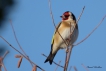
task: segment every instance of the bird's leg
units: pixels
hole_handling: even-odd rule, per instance
[[[67,54],[69,52],[69,48],[68,48],[70,41],[70,39],[66,39],[67,44],[68,42],[68,46],[67,46],[65,51],[66,51]]]
[[[65,50],[66,52],[67,54],[69,52],[69,48],[67,46]]]

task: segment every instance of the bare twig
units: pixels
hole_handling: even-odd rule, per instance
[[[49,2],[50,14],[52,18],[53,24],[55,28],[55,29],[58,33],[68,48],[68,45],[61,35],[58,31],[55,24],[52,12],[51,3],[51,2],[52,1],[48,0]],[[67,58],[67,54],[66,52],[66,56]],[[56,65],[58,65],[57,62]],[[66,69],[65,67],[64,69]],[[54,63],[55,63],[55,62],[54,61]],[[66,64],[65,63],[65,65],[66,65]]]
[[[18,41],[17,36],[16,38],[16,34],[14,28],[12,24],[12,21],[10,20],[9,19],[10,23],[10,24],[12,28],[13,34],[14,32],[14,36],[19,47],[24,54],[25,55],[27,56],[25,52]]]
[[[12,22],[13,21],[9,20],[10,22],[10,24],[12,28],[12,30],[14,34],[15,39],[19,47],[26,57],[30,60],[30,59],[25,52],[21,46],[16,36],[14,28],[12,24]],[[33,64],[31,62],[31,64],[33,68]]]
[[[37,66],[37,67],[43,71],[45,71],[45,70],[41,68],[41,67],[37,65],[33,62],[30,60],[28,59],[30,58],[28,58],[24,55],[18,50],[14,47],[6,40],[1,36],[0,37],[0,38],[4,40],[9,46],[19,53],[30,62]]]
[[[15,55],[16,58],[21,58],[23,56],[19,55]]]
[[[37,71],[37,66],[36,68],[35,64],[32,70],[33,71]]]
[[[69,71],[71,71],[72,66],[70,66]]]
[[[85,6],[83,7],[82,11],[79,17],[78,17],[78,20],[76,21],[76,24],[73,26],[74,29],[73,30],[71,30],[71,25],[70,25],[70,29],[71,31],[70,31],[71,33],[70,33],[70,37],[69,37],[70,39],[68,40],[71,41],[71,38],[70,38],[72,35],[75,29],[76,25],[78,24],[78,22],[80,19],[83,13],[84,10],[85,8]],[[70,44],[70,43],[68,44],[69,45],[69,44],[72,45],[72,44]],[[72,32],[71,31],[72,31]],[[67,55],[67,54],[66,54]]]
[[[65,62],[64,67],[64,71],[67,71],[68,66],[71,54],[73,46],[70,46],[69,48],[69,52],[67,53],[66,54]]]
[[[59,66],[61,62],[60,60],[54,71],[56,71],[58,68],[58,64]]]
[[[4,71],[7,71],[5,65],[4,67],[3,61],[5,57],[9,52],[10,51],[6,51],[4,55],[1,57],[0,58],[0,71],[1,71],[1,67],[5,68],[4,69]]]
[[[84,70],[89,71],[87,67],[83,64],[80,64],[86,69]]]
[[[69,53],[66,53],[65,63],[64,67],[64,71],[67,71],[68,66],[70,57],[71,55],[71,53],[73,46],[74,45],[70,46],[69,51]],[[77,24],[82,15],[85,8],[85,6],[84,6],[80,15],[77,22]],[[75,29],[71,32],[71,31],[70,29],[71,34],[70,32],[70,37],[71,37]],[[71,38],[68,40],[71,41]],[[75,24],[74,29],[76,26]],[[71,27],[70,26],[70,28],[71,28]]]
[[[3,62],[2,61],[2,65],[4,69],[4,71],[8,71],[7,70]]]
[[[70,49],[68,55],[66,52],[66,57],[65,62],[66,62],[64,66],[64,71],[67,71],[69,61],[71,52],[73,45]],[[68,45],[62,37],[56,28],[54,21],[54,20],[51,7],[51,1],[49,0],[49,4],[50,12],[54,26],[56,30],[60,36],[63,40],[64,42],[67,46],[68,48]],[[85,6],[84,7],[80,16],[79,17],[77,22],[78,22],[84,10]],[[71,36],[73,32],[72,32],[70,36]],[[76,26],[76,25],[75,24],[75,26]]]
[[[2,64],[1,66],[0,64],[0,71],[1,71]]]
[[[1,68],[2,65],[0,65],[0,71],[2,71]]]
[[[0,57],[0,71],[3,69],[1,69],[2,67],[2,63],[3,59],[4,58]]]
[[[78,18],[77,22],[77,24],[80,19],[82,15],[85,8],[85,6],[84,6],[80,15]]]
[[[78,23],[78,22],[80,19],[84,11],[85,7],[86,6],[84,6],[81,13],[78,18],[78,20],[77,20],[75,25],[74,28],[75,28]],[[70,37],[71,37],[74,31],[75,29],[71,31],[73,32],[69,31],[72,33],[70,33]],[[71,38],[70,39],[69,41],[71,41]],[[68,46],[70,44],[69,42]],[[71,30],[71,27],[70,28]],[[66,53],[66,55],[67,55],[67,54]]]
[[[69,43],[71,45],[69,49],[69,53],[66,53],[65,63],[64,67],[64,71],[67,71],[68,66],[70,58],[71,53],[73,46],[73,45]],[[85,6],[84,6],[82,11],[77,21],[77,24],[79,20],[82,15],[85,8]],[[71,37],[75,29],[74,30],[72,30],[71,34],[70,32],[70,37]],[[74,27],[75,28],[76,27],[76,23]],[[71,38],[68,40],[71,41]],[[71,28],[71,27],[70,26],[70,28]]]
[[[59,32],[56,27],[53,16],[51,5],[51,1],[49,0],[48,0],[49,2],[50,13],[52,20],[54,26],[56,31],[57,31],[60,36],[66,45],[67,47],[68,45]]]
[[[75,44],[74,45],[74,46],[78,45],[87,39],[97,28],[101,25],[103,21],[106,17],[106,15],[105,15],[100,22],[91,32],[91,33],[88,34],[84,39],[79,42]]]
[[[74,70],[77,71],[78,71],[76,67],[77,66],[74,66]]]
[[[10,51],[6,51],[2,58],[4,59],[5,57],[9,52]]]
[[[64,67],[57,63],[53,61],[53,63],[63,68],[64,68]],[[48,57],[44,54],[41,54],[45,57]]]
[[[18,64],[18,69],[20,67],[22,60],[23,57],[21,56],[19,61]]]
[[[14,57],[19,58],[18,65],[17,67],[19,68],[22,62],[23,56],[21,55],[17,55]]]

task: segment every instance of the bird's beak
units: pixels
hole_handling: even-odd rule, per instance
[[[59,17],[64,18],[65,18],[63,15]]]
[[[60,16],[61,18],[63,17],[61,16]]]

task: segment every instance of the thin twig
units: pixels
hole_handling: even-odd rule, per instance
[[[14,28],[12,24],[12,21],[10,20],[9,19],[10,23],[10,24],[12,28],[12,30],[14,34],[15,39],[19,47],[26,57],[30,60],[30,59],[25,52],[21,46],[16,36],[16,34]],[[31,64],[33,68],[33,64],[31,62]]]
[[[70,53],[66,53],[65,63],[64,67],[64,71],[67,71],[68,66],[71,53],[73,47],[73,45],[69,43],[71,45],[72,45],[71,47],[70,45],[69,52]],[[85,6],[84,6],[80,15],[77,22],[78,24],[78,22],[82,15],[85,8]],[[70,37],[71,37],[75,29],[73,30],[72,30],[71,34],[70,32]],[[77,24],[76,23],[74,27],[75,28]],[[68,40],[71,41],[71,38]],[[70,28],[71,28],[71,27],[70,26]]]
[[[64,67],[64,71],[67,71],[68,66],[71,54],[73,46],[70,46],[69,49],[69,51],[66,55]]]
[[[70,66],[69,71],[71,71],[72,66]]]
[[[35,64],[32,70],[33,71],[37,71],[37,66],[36,68]]]
[[[74,70],[77,71],[78,71],[76,67],[77,66],[74,66]]]
[[[51,1],[49,0],[48,0],[49,2],[50,15],[51,15],[52,21],[55,28],[56,32],[58,32],[58,33],[62,39],[63,41],[66,45],[67,47],[68,45],[61,35],[56,27],[53,16],[51,5]]]
[[[50,14],[52,18],[53,24],[55,28],[55,29],[58,33],[68,48],[68,45],[61,35],[58,31],[55,24],[52,12],[51,3],[51,2],[52,1],[48,0],[49,2]],[[66,55],[67,57],[67,52]],[[56,62],[56,64],[57,64],[57,63]],[[64,69],[65,69],[65,68],[64,67]]]
[[[87,67],[83,64],[80,64],[86,69],[84,70],[89,71]]]
[[[78,22],[80,19],[84,11],[85,7],[85,5],[82,10],[80,16],[79,14],[78,20],[77,20],[75,25],[74,26],[74,30],[71,31],[73,32],[69,31],[72,32],[70,34],[70,38],[75,30],[75,28],[78,23]],[[70,26],[70,31],[71,29],[71,24]],[[71,44],[69,42],[68,46],[69,44],[71,45],[73,44]],[[68,40],[71,41],[71,38]]]
[[[4,71],[8,71],[7,70],[3,62],[2,61],[2,65],[4,69]]]
[[[53,63],[63,68],[64,68],[64,67],[53,61]],[[41,54],[45,57],[48,57],[44,54]]]
[[[10,51],[6,51],[4,55],[2,56],[3,60],[5,57],[9,52]]]
[[[58,33],[68,48],[68,45],[61,35],[58,31],[58,29],[56,27],[53,16],[52,11],[51,5],[51,1],[49,0],[47,1],[49,1],[49,5],[50,13],[53,23],[53,24],[55,28],[56,32],[58,32]],[[57,66],[58,64],[54,62]],[[66,55],[67,57],[67,52]],[[64,67],[64,69],[65,69],[65,68]]]
[[[66,61],[64,68],[65,66],[64,71],[67,71],[69,61],[72,48],[73,47],[71,47],[68,54],[66,52],[66,56],[65,63]],[[62,37],[56,28],[54,21],[54,20],[51,7],[51,1],[49,0],[49,4],[50,12],[54,26],[56,30],[60,36],[63,40],[64,42],[67,46],[68,48],[68,45]],[[80,16],[80,17],[79,17],[77,22],[78,22],[82,14],[84,10],[85,6],[84,6],[83,10]],[[72,32],[70,36],[71,36],[73,32]],[[76,26],[76,25],[75,24],[75,26]]]
[[[2,65],[0,65],[0,71],[3,70],[1,69]]]
[[[3,59],[4,58],[0,57],[0,71],[2,71],[2,68],[1,70],[2,67],[2,63]]]
[[[12,24],[12,21],[10,20],[9,19],[10,23],[10,24],[12,28],[12,30],[14,34],[14,36],[19,47],[24,54],[25,55],[27,56],[25,52],[21,46],[17,38],[14,28]]]
[[[86,6],[84,6],[80,15],[78,18],[77,22],[77,24],[80,19],[84,11],[85,7]]]
[[[21,56],[18,62],[18,68],[19,68],[22,62],[23,57]]]
[[[69,49],[68,48],[68,53],[66,53],[65,62],[64,67],[64,71],[68,68],[66,68],[67,62],[67,57],[68,59],[67,54],[69,53]]]
[[[78,20],[77,20],[75,25],[74,28],[75,28],[78,23],[78,22],[80,19],[84,11],[85,7],[85,5],[82,10],[80,16],[79,14]],[[74,31],[75,29],[70,33],[70,36],[71,37]],[[71,40],[71,38],[70,38],[70,42]],[[71,30],[71,27],[70,28]],[[70,44],[70,43],[69,42],[69,44]],[[66,55],[67,55],[67,54],[66,53]]]
[[[7,71],[5,66],[4,65],[3,61],[5,57],[9,52],[10,51],[6,51],[4,55],[1,57],[0,58],[0,71],[1,71],[1,67],[5,68],[4,69],[4,71]]]
[[[56,71],[58,68],[58,64],[59,66],[61,62],[60,60],[54,71]]]
[[[19,55],[15,55],[16,58],[21,58],[23,56]]]
[[[45,70],[41,68],[41,67],[37,65],[33,62],[30,60],[18,50],[14,47],[6,40],[1,36],[0,37],[0,38],[4,40],[9,46],[19,53],[30,62],[37,66],[37,67],[43,71],[45,71]]]
[[[71,53],[73,46],[72,44],[69,43],[68,46],[70,44],[70,48],[68,49],[69,51],[69,53],[66,53],[66,55],[64,67],[64,71],[67,71],[68,66]],[[74,30],[72,30],[72,33],[70,30],[71,34],[70,32],[70,37],[72,37],[72,35],[75,30],[75,28],[77,24],[76,24],[75,23]],[[77,23],[78,23],[79,20],[82,15],[82,14],[84,10],[85,6],[84,7],[78,19]],[[71,41],[71,38],[68,40]],[[70,28],[71,30],[71,27]]]
[[[106,17],[106,15],[105,15],[100,22],[91,32],[91,33],[88,34],[84,39],[79,42],[75,44],[74,45],[74,46],[78,45],[87,39],[97,28],[101,25],[103,21]]]

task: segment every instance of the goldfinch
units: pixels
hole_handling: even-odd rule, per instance
[[[56,28],[57,28],[54,34],[52,39],[51,50],[49,55],[45,61],[44,63],[48,62],[49,60],[50,65],[51,65],[55,56],[59,49],[67,49],[70,45],[71,47],[76,40],[77,40],[78,34],[78,26],[76,22],[76,18],[72,12],[67,11],[65,12],[64,12],[62,16],[60,16],[62,19],[62,21],[58,24]],[[69,44],[69,43],[71,44],[67,46],[66,43]],[[60,36],[59,34],[60,32]],[[71,34],[71,38],[70,36]],[[61,37],[62,35],[62,39]]]

